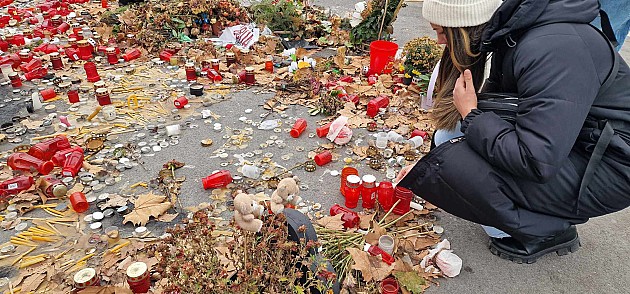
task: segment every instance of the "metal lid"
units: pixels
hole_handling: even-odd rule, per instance
[[[254,70],[254,68],[252,67],[247,67],[245,68],[246,72],[253,72]]]
[[[355,175],[349,175],[347,178],[348,183],[356,184],[360,183],[361,179],[359,176]]]
[[[96,275],[96,271],[92,268],[86,268],[79,271],[74,275],[73,279],[75,283],[80,284],[84,284],[88,282],[93,279]]]
[[[63,184],[58,184],[54,186],[53,185],[52,192],[55,197],[60,197],[65,196],[68,190],[67,186]]]
[[[376,181],[376,177],[373,175],[367,174],[369,175],[364,175],[362,178],[363,182],[372,183],[374,183]]]
[[[97,89],[96,90],[96,94],[99,95],[107,94],[108,90],[105,88],[99,88]]]
[[[147,273],[148,269],[148,267],[146,263],[142,262],[134,262],[127,268],[126,273],[128,278],[131,279],[142,277]]]
[[[115,53],[116,49],[117,48],[112,47],[108,47],[107,49],[106,47],[106,52],[109,53]]]
[[[81,41],[77,41],[77,45],[81,46],[82,45],[86,45],[87,47],[88,43],[87,40],[79,40]]]
[[[53,52],[48,55],[52,58],[56,58],[60,56],[61,55],[57,52]]]

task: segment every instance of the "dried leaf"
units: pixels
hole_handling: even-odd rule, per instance
[[[45,273],[35,273],[24,280],[22,284],[21,283],[21,288],[24,293],[26,293],[37,290],[37,289],[44,281],[44,279],[46,275]]]
[[[421,236],[417,238],[416,238],[415,242],[414,247],[415,250],[419,250],[427,248],[433,246],[439,242],[439,239],[435,239],[430,237],[425,236]]]
[[[129,289],[119,287],[111,286],[99,287],[88,287],[76,293],[81,294],[133,294],[133,292]]]
[[[400,285],[413,294],[419,294],[423,293],[425,289],[429,287],[428,282],[415,271],[410,271],[408,272],[399,272],[393,273]]]
[[[387,234],[386,229],[383,228],[379,226],[379,225],[376,221],[372,221],[373,230],[366,235],[365,240],[368,244],[369,243],[373,245],[377,245],[378,244],[378,240],[381,236]]]
[[[103,25],[105,26],[95,27],[94,29],[102,38],[104,40],[108,40],[112,35],[113,29],[114,28],[109,26]]]
[[[396,264],[388,265],[382,261],[380,256],[372,256],[368,253],[359,249],[355,248],[347,248],[346,250],[350,253],[354,262],[352,269],[361,271],[363,277],[366,282],[376,281],[380,281],[390,275]]]
[[[338,214],[334,216],[326,216],[317,221],[318,224],[328,229],[335,230],[342,230],[343,228],[344,221],[340,219],[343,217],[343,214]]]
[[[68,190],[67,195],[70,195],[76,192],[82,192],[84,188],[84,185],[80,183],[76,183],[72,188]]]
[[[359,227],[362,229],[367,229],[370,227],[370,223],[372,220],[374,216],[374,213],[370,214],[359,214],[360,219],[360,223]]]
[[[110,194],[110,195],[107,201],[98,205],[98,207],[102,210],[107,209],[105,208],[120,207],[125,205],[129,202],[128,198],[115,194]]]
[[[93,174],[97,174],[102,171],[105,171],[105,169],[100,166],[91,164],[86,161],[84,161],[82,167],[89,172]]]
[[[165,222],[172,222],[178,215],[178,213],[174,213],[176,214],[166,214],[162,215],[156,219],[158,220],[156,221]]]
[[[149,221],[150,217],[157,217],[165,212],[172,207],[172,203],[167,201],[166,200],[166,196],[156,195],[151,192],[140,195],[134,202],[134,210],[125,216],[123,223],[131,222],[136,225],[145,225]]]

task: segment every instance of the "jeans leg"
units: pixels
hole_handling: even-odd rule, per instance
[[[628,35],[630,28],[630,1],[624,0],[600,0],[601,5],[601,9],[606,12],[608,16],[614,33],[617,40],[619,44],[616,50],[619,51],[624,43]],[[600,22],[599,17],[593,21],[593,25],[594,25],[600,28]]]
[[[446,130],[442,129],[436,130],[435,134],[434,135],[434,141],[436,146],[438,146],[445,142],[446,142],[454,138],[455,138],[463,136],[465,135],[460,131],[461,127],[461,122],[458,122],[458,123],[454,130]]]
[[[451,131],[447,130],[436,130],[434,137],[435,144],[438,146],[454,138],[460,137],[465,135],[460,131],[461,125],[459,121],[455,129]],[[482,225],[482,227],[489,236],[493,238],[501,238],[510,237],[510,235],[496,228],[489,226]]]

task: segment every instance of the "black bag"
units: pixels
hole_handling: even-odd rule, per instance
[[[516,115],[518,111],[518,102],[519,98],[516,94],[506,93],[477,93],[478,103],[477,108],[484,112],[492,112],[496,113],[499,117],[508,122],[514,125],[516,120]]]

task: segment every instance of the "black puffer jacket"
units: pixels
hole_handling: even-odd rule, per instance
[[[450,213],[474,222],[496,227],[523,241],[552,236],[565,230],[572,224],[585,222],[588,218],[618,211],[630,206],[630,87],[630,69],[599,32],[588,24],[598,15],[598,0],[506,0],[492,18],[485,32],[482,49],[492,52],[501,65],[503,75],[496,79],[498,86],[491,90],[518,94],[519,100],[515,124],[508,123],[494,113],[474,109],[461,124],[464,137],[440,145],[420,160],[398,185],[411,189],[414,193]],[[591,165],[589,161],[597,142],[607,134],[613,134],[599,164]],[[602,85],[610,74],[615,60],[619,61],[617,73],[609,88],[602,92]],[[596,167],[590,181],[583,181],[590,165]],[[614,121],[616,128],[601,132],[606,121]]]
[[[517,122],[515,126],[504,122],[491,113],[474,112],[465,119],[462,127],[469,145],[493,165],[504,169],[517,176],[544,183],[555,175],[559,167],[573,148],[588,152],[592,149],[599,136],[599,130],[583,125],[587,118],[597,120],[614,119],[630,122],[630,73],[627,65],[622,58],[616,80],[608,91],[598,94],[600,87],[611,71],[613,59],[611,51],[598,32],[588,25],[598,14],[598,2],[594,0],[507,0],[495,14],[484,34],[483,50],[507,50],[507,43],[515,47],[511,60],[503,60],[503,68],[513,68],[510,72],[505,71],[501,85],[502,91],[518,93],[520,98]],[[623,167],[630,166],[630,146],[624,130],[619,129],[604,157],[604,161],[615,161],[625,163]]]

